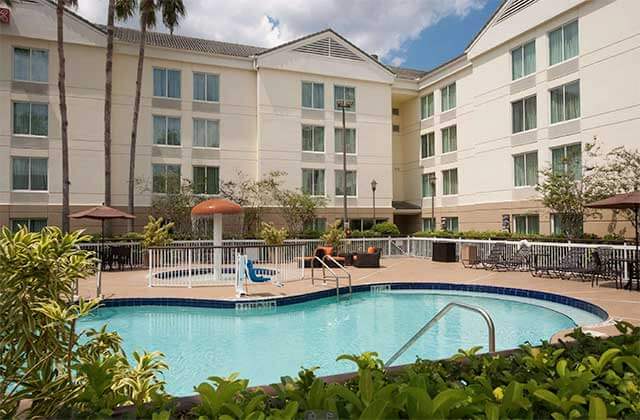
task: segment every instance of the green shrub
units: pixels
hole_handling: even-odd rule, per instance
[[[344,231],[340,225],[342,221],[337,220],[333,224],[329,226],[328,230],[320,237],[326,245],[331,246],[336,250],[340,248],[342,244],[341,242],[346,236]]]
[[[374,238],[381,237],[384,236],[380,233],[374,230],[364,230],[366,231],[354,230],[356,231],[352,231],[351,236],[353,238]]]
[[[455,238],[479,240],[510,240],[514,241],[527,240],[533,242],[555,242],[560,243],[569,241],[567,237],[562,235],[524,234],[500,231],[468,231],[460,232],[438,231],[424,231],[417,232],[412,236],[419,237],[450,238]],[[596,235],[590,234],[585,234],[579,238],[572,238],[572,241],[577,241],[589,243],[619,243],[624,240],[616,235],[609,235],[599,239]]]
[[[397,226],[393,222],[386,222],[380,223],[373,226],[372,230],[378,233],[382,236],[400,236],[400,231]]]
[[[172,240],[170,232],[174,225],[173,223],[164,223],[163,218],[156,218],[152,216],[148,216],[148,223],[144,226],[142,245],[146,248],[167,246]]]
[[[284,228],[279,229],[269,223],[263,222],[260,233],[260,238],[264,240],[266,245],[282,245],[287,238],[288,233],[286,229]]]

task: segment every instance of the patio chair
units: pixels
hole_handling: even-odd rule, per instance
[[[111,254],[113,263],[117,266],[119,270],[123,270],[123,268],[128,266],[130,270],[133,269],[131,258],[131,249],[126,246],[116,246],[111,248]]]
[[[358,253],[352,256],[353,260],[353,266],[359,268],[380,268],[381,250],[377,248],[373,248],[366,253]]]
[[[522,245],[516,253],[508,257],[504,257],[501,262],[500,260],[495,264],[494,269],[498,270],[511,271],[527,271],[530,265],[531,247]]]
[[[506,247],[506,243],[495,243],[486,257],[480,257],[478,266],[482,268],[487,269],[493,270],[498,264],[502,263],[505,259]]]
[[[531,274],[535,277],[569,278],[577,271],[584,266],[583,262],[584,258],[584,250],[579,249],[571,250],[558,261],[546,261],[541,263],[538,258],[534,258],[531,267]]]

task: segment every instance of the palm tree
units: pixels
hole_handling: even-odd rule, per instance
[[[142,80],[143,72],[147,29],[153,29],[156,25],[156,13],[160,12],[163,23],[170,31],[173,34],[174,29],[178,26],[179,19],[185,15],[185,11],[183,0],[139,0],[140,28],[139,53],[137,70],[136,89],[131,136],[130,151],[129,180],[128,178],[128,213],[134,214],[135,161],[136,153],[137,134],[141,97]],[[129,231],[134,231],[133,220],[129,220]]]
[[[56,4],[57,28],[57,41],[59,65],[58,83],[61,126],[62,162],[62,228],[63,232],[69,232],[69,189],[70,185],[69,174],[69,150],[68,127],[68,119],[66,97],[66,85],[63,20],[65,7],[77,7],[77,0],[57,0]]]

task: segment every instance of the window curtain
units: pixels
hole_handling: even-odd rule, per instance
[[[325,194],[324,189],[324,170],[315,170],[314,173],[314,190],[313,188],[314,195],[321,196]]]
[[[537,184],[538,176],[538,159],[537,152],[533,152],[535,153],[530,153],[526,155],[526,185],[530,186],[534,186]]]
[[[193,94],[194,100],[205,101],[206,97],[205,93],[206,89],[205,84],[206,84],[205,80],[206,78],[204,74],[200,73],[193,73]]]
[[[179,165],[167,165],[166,168],[167,186],[166,184],[167,193],[171,193],[175,194],[179,191],[181,184],[181,169]]]
[[[356,172],[354,171],[347,171],[347,195],[350,196],[356,196]]]
[[[537,126],[537,98],[534,96],[525,100],[525,114],[524,129],[527,130],[535,129]]]
[[[12,167],[13,171],[12,188],[15,190],[29,190],[29,158],[13,158],[13,163]]]
[[[456,96],[457,98],[456,91],[456,85],[454,82],[453,84],[449,86],[449,109],[452,109],[456,107]]]
[[[579,53],[579,41],[578,20],[572,23],[564,26],[564,59],[567,60],[573,57],[576,57]]]
[[[30,103],[14,103],[13,106],[14,110],[13,121],[13,130],[14,134],[30,134]]]
[[[180,145],[181,141],[180,142],[181,120],[178,118],[167,118],[167,145]]]
[[[167,118],[162,116],[154,116],[153,118],[154,140],[154,144],[162,145],[167,143]]]
[[[446,87],[442,89],[441,90],[441,111],[443,112],[449,109],[448,106],[448,88]]]
[[[536,54],[535,41],[532,41],[524,46],[524,76],[534,73],[536,70]]]
[[[206,143],[207,147],[212,147],[216,148],[219,147],[219,121],[212,121],[208,120],[207,123],[207,138]]]
[[[580,116],[580,87],[579,82],[574,82],[565,86],[565,119],[569,120],[577,118]]]
[[[202,119],[194,119],[193,122],[194,137],[193,138],[193,147],[206,147],[206,121]]]
[[[522,234],[526,234],[527,232],[527,224],[526,217],[524,216],[515,216],[515,229],[516,233]]]
[[[302,147],[303,151],[313,151],[313,128],[310,126],[302,126]]]
[[[514,164],[515,186],[519,187],[526,185],[525,157],[524,155],[519,155],[514,157]]]
[[[214,194],[214,195],[219,193],[219,167],[207,167],[207,179],[206,177],[207,185],[207,194]]]
[[[428,157],[428,136],[427,134],[423,134],[422,136],[421,134],[421,158],[425,158]]]
[[[31,168],[31,190],[42,191],[46,191],[48,187],[48,169],[47,171],[48,164],[47,159],[35,158],[31,158],[30,164]]]
[[[352,105],[350,106],[348,110],[354,112],[356,111],[356,105],[355,88],[351,87],[346,87],[345,90],[345,99],[348,100],[352,101]]]
[[[576,144],[571,146],[567,146],[566,151],[566,161],[568,173],[572,175],[576,179],[580,179],[582,175],[581,144]]]
[[[313,170],[307,169],[303,169],[302,172],[302,191],[304,194],[313,195]]]
[[[159,97],[163,97],[167,96],[166,87],[167,82],[166,77],[166,71],[163,69],[153,69],[154,89],[154,96]]]
[[[31,104],[31,135],[48,136],[48,104]]]
[[[427,96],[427,117],[432,116],[434,113],[434,94],[432,93],[428,95]]]
[[[446,153],[450,151],[449,144],[449,138],[450,134],[448,128],[442,130],[442,153]]]
[[[554,65],[563,61],[563,37],[562,30],[561,28],[549,33],[549,59],[550,65]]]
[[[334,86],[334,109],[337,110],[341,110],[338,106],[338,102],[345,99],[344,96],[344,87],[340,86]]]
[[[524,48],[520,47],[513,50],[511,54],[512,56],[512,80],[520,79],[523,75],[523,49]]]
[[[177,70],[167,70],[168,84],[168,97],[173,98],[181,98],[181,72]]]
[[[320,126],[315,126],[313,129],[313,150],[317,152],[324,152],[324,127]]]
[[[39,82],[46,82],[48,79],[48,52],[44,50],[31,50],[31,80]]]
[[[539,234],[540,231],[539,226],[539,216],[537,215],[532,215],[527,217],[527,233],[530,234]]]
[[[551,90],[551,123],[555,123],[560,122],[564,120],[564,107],[563,88],[558,88]]]
[[[200,166],[193,166],[193,189],[195,194],[205,194],[205,168]]]
[[[554,174],[559,174],[564,172],[565,162],[564,164],[565,157],[564,152],[564,148],[557,148],[552,150],[552,170]]]
[[[313,85],[313,107],[317,109],[323,109],[324,107],[324,85],[315,83]]]
[[[165,169],[164,165],[154,164],[152,167],[152,192],[157,193],[162,193],[166,192],[166,182]]]
[[[30,80],[30,49],[14,48],[14,80]]]
[[[308,108],[312,108],[313,107],[312,96],[313,96],[312,89],[312,84],[310,83],[303,82],[302,85],[302,107]]]
[[[207,101],[215,102],[219,102],[219,75],[207,75],[206,79],[207,87]]]
[[[427,117],[427,96],[423,96],[420,101],[421,109],[421,119],[426,119]]]
[[[518,133],[524,130],[523,121],[524,117],[523,114],[523,101],[519,101],[512,103],[512,133]]]

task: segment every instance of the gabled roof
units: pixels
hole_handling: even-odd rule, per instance
[[[421,78],[429,73],[429,71],[422,70],[409,68],[405,68],[396,66],[388,66],[390,70],[394,72],[399,79],[410,80],[416,80]]]
[[[279,50],[284,48],[318,36],[318,35],[327,34],[333,35],[353,48],[363,55],[367,60],[372,62],[379,66],[386,71],[392,74],[395,74],[393,70],[372,56],[355,45],[331,28],[328,28],[323,30],[310,34],[304,36],[279,45],[269,49],[264,50],[256,54],[256,56],[262,56]]]
[[[265,50],[265,48],[258,47],[241,44],[231,43],[177,35],[172,35],[167,33],[153,32],[147,32],[146,41],[146,45],[206,53],[248,58],[253,56]],[[120,27],[115,27],[114,37],[119,41],[131,43],[139,43],[141,32],[138,30]],[[105,31],[107,26],[98,25]]]

